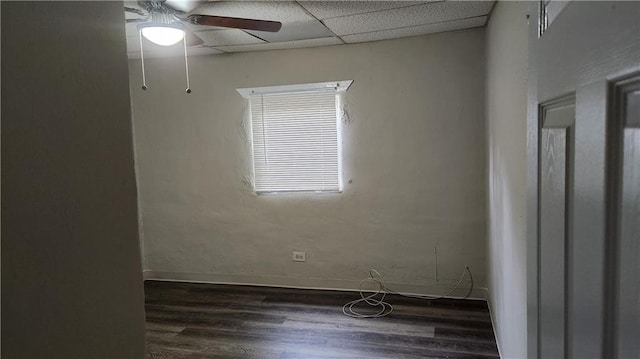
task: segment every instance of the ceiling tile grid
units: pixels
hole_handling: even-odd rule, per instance
[[[185,8],[192,9],[188,14],[223,16],[279,21],[283,24],[281,30],[275,33],[183,24],[186,28],[202,39],[205,44],[188,48],[189,55],[205,55],[228,52],[258,51],[335,45],[391,39],[484,26],[493,5],[493,0],[458,1],[454,0],[393,1],[222,1],[169,0],[168,4],[174,6],[181,1],[185,2]],[[182,46],[173,46],[169,49],[143,41],[145,57],[162,57],[183,55]],[[126,25],[128,53],[130,58],[140,58],[137,22],[131,22]],[[144,17],[131,12],[125,12],[126,19],[139,19]],[[144,10],[136,2],[126,1],[125,6]]]
[[[310,13],[317,18],[322,20],[330,18],[340,17],[359,14],[374,12],[404,7],[422,4],[441,0],[433,0],[429,1],[299,1],[298,3],[306,9]]]
[[[491,8],[491,5],[484,1],[473,1],[459,2],[448,1],[423,4],[368,13],[332,18],[324,20],[324,24],[335,33],[339,35],[346,35],[385,30],[449,21],[487,15]]]
[[[230,17],[249,18],[263,20],[272,20],[279,21],[283,23],[298,22],[316,20],[295,1],[212,1],[201,5],[191,12],[204,15],[226,16]]]
[[[317,38],[330,37],[335,35],[318,20],[309,21],[288,23],[283,23],[280,31],[274,33],[270,32],[246,30],[246,32],[271,43],[276,42],[281,42],[301,40]]]

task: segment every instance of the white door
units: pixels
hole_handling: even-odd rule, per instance
[[[529,99],[528,145],[529,171],[529,295],[529,357],[536,358],[640,358],[640,2],[598,2],[576,1],[562,3],[545,1],[533,4],[530,12]]]

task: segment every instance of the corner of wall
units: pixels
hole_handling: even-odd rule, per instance
[[[526,214],[527,196],[526,169],[527,147],[526,143],[527,101],[528,8],[529,2],[513,2],[499,1],[494,7],[486,31],[486,127],[487,145],[486,149],[487,163],[487,211],[488,215],[487,238],[487,262],[489,306],[500,356],[522,358],[527,356],[527,303],[526,276],[527,250]]]

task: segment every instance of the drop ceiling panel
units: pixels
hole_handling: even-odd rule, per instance
[[[346,16],[365,13],[385,10],[415,5],[440,0],[433,0],[431,1],[303,1],[299,2],[304,8],[317,18],[323,19]]]
[[[388,30],[342,36],[343,40],[348,43],[353,43],[375,41],[422,35],[447,31],[451,31],[469,28],[480,27],[485,25],[487,19],[486,15],[481,17],[431,24]]]
[[[283,24],[279,32],[249,31],[246,31],[268,42],[280,42],[300,40],[317,38],[332,37],[333,35],[323,24],[316,20],[303,22],[287,23]]]
[[[233,29],[227,29],[225,30],[200,31],[193,33],[205,42],[204,46],[218,46],[235,45],[254,44],[263,43],[265,42],[241,30]]]
[[[332,37],[328,37],[326,38],[313,39],[274,43],[268,43],[252,45],[227,46],[217,47],[217,48],[225,52],[238,52],[257,51],[274,50],[298,48],[316,47],[320,46],[339,45],[343,43],[338,38]]]
[[[454,0],[394,1],[278,1],[274,0],[260,1],[211,1],[189,0],[191,6],[197,1],[198,6],[192,10],[192,14],[198,14],[251,18],[280,21],[284,24],[280,32],[274,33],[241,30],[184,24],[186,28],[199,35],[205,42],[205,46],[189,48],[189,55],[219,53],[209,47],[215,47],[225,52],[254,51],[334,45],[389,39],[482,26],[486,23],[486,16],[491,10],[493,1],[458,1]],[[182,46],[161,47],[144,40],[145,57],[182,56]],[[139,58],[138,23],[126,23],[128,52],[131,58]],[[142,18],[134,13],[124,12],[126,19]],[[136,1],[126,1],[124,6],[140,8]]]
[[[304,9],[295,2],[289,1],[214,1],[201,5],[191,12],[197,14],[258,19],[279,21],[285,23],[307,21],[315,20]]]
[[[375,12],[328,19],[324,20],[325,25],[335,33],[339,35],[345,35],[386,30],[404,27],[415,26],[481,16],[488,14],[492,6],[492,1],[472,1],[458,2],[448,1],[446,2],[438,2],[393,9]]]

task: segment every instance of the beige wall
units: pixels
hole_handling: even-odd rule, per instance
[[[525,358],[527,354],[526,285],[526,150],[527,88],[526,84],[528,31],[527,14],[528,2],[499,2],[493,11],[487,30],[487,113],[489,184],[488,263],[489,291],[496,334],[502,357],[507,358]]]
[[[144,324],[143,291],[136,216],[136,198],[124,26],[121,2],[6,2],[2,1],[2,12],[2,358],[144,358]]]
[[[485,286],[486,220],[486,174],[484,105],[484,28],[373,43],[318,48],[235,54],[190,58],[191,95],[184,94],[184,66],[182,58],[146,60],[148,91],[141,91],[140,61],[130,62],[132,101],[146,267],[151,277],[161,278],[355,289],[370,268],[377,268],[398,289],[435,293],[443,288],[434,288],[436,267],[434,249],[438,252],[438,284],[449,285],[457,280],[467,264],[473,272],[477,287]],[[344,98],[348,115],[344,120],[343,141],[344,192],[340,194],[255,195],[250,186],[251,156],[247,133],[246,103],[235,88],[328,81],[333,80],[355,80]],[[307,263],[293,263],[291,257],[293,250],[307,251]]]

